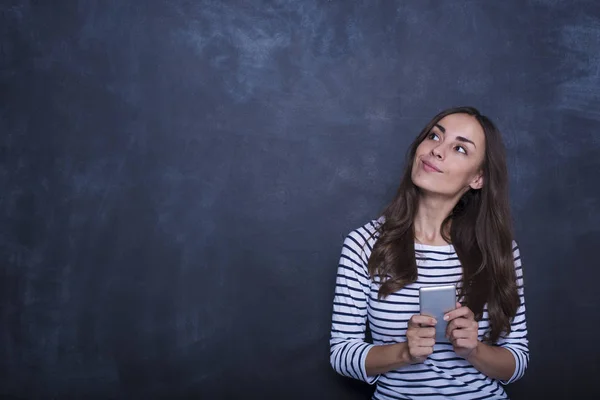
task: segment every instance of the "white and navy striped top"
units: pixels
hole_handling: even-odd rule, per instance
[[[382,219],[372,221],[351,233],[345,239],[337,273],[330,342],[330,358],[332,366],[339,374],[377,385],[372,399],[421,399],[425,398],[480,399],[507,399],[503,386],[522,377],[528,364],[529,358],[521,262],[517,245],[513,241],[513,249],[520,305],[511,325],[511,333],[505,337],[501,337],[497,344],[511,351],[516,361],[516,369],[510,380],[504,381],[491,379],[478,371],[466,360],[456,355],[450,343],[435,343],[433,354],[428,357],[425,362],[407,366],[376,376],[366,376],[365,362],[368,351],[375,345],[405,342],[408,321],[413,314],[419,314],[419,288],[423,286],[450,284],[461,285],[462,269],[453,245],[439,246],[415,244],[418,280],[383,299],[378,301],[379,282],[370,279],[367,266],[370,254],[377,237],[376,229]],[[479,322],[479,340],[490,330],[486,306],[482,318]],[[371,332],[373,343],[366,343],[365,338],[367,323]]]

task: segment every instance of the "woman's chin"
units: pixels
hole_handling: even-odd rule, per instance
[[[413,181],[413,182],[421,195],[429,196],[434,197],[452,197],[453,193],[448,193],[444,191],[440,191],[439,183],[438,185],[430,182],[418,182]]]
[[[417,176],[412,176],[412,181],[419,191],[425,193],[439,194],[439,182],[433,182],[429,179],[422,179],[428,177]]]

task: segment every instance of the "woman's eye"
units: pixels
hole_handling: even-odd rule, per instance
[[[433,132],[429,134],[429,139],[434,140],[439,140],[439,138],[437,134]]]
[[[457,151],[464,154],[467,154],[466,149],[462,146],[456,146]]]

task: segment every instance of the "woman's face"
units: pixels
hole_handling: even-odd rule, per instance
[[[418,147],[413,161],[411,178],[414,184],[426,193],[448,196],[452,198],[459,197],[471,188],[480,189],[483,185],[482,168],[485,152],[485,137],[482,127],[474,117],[467,114],[451,114],[441,119],[432,129]]]

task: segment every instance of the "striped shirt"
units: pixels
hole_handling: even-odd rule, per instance
[[[507,399],[503,386],[522,377],[528,364],[529,358],[521,261],[517,245],[513,241],[513,251],[520,305],[511,324],[511,333],[500,338],[496,344],[509,350],[515,358],[516,368],[512,377],[507,381],[491,379],[474,368],[469,362],[455,354],[450,343],[437,342],[433,353],[424,362],[406,366],[377,376],[366,376],[365,362],[368,351],[375,345],[405,342],[408,322],[412,315],[419,314],[419,287],[452,284],[461,285],[462,269],[453,245],[434,246],[415,243],[416,261],[418,269],[418,280],[383,299],[378,301],[379,282],[370,278],[367,267],[371,251],[378,237],[376,229],[383,219],[379,218],[348,234],[344,241],[337,273],[330,341],[330,359],[332,366],[339,374],[377,385],[372,399],[421,399],[425,398],[480,399]],[[486,304],[479,326],[479,340],[489,331],[489,322]],[[371,333],[373,344],[365,341],[367,323]]]

